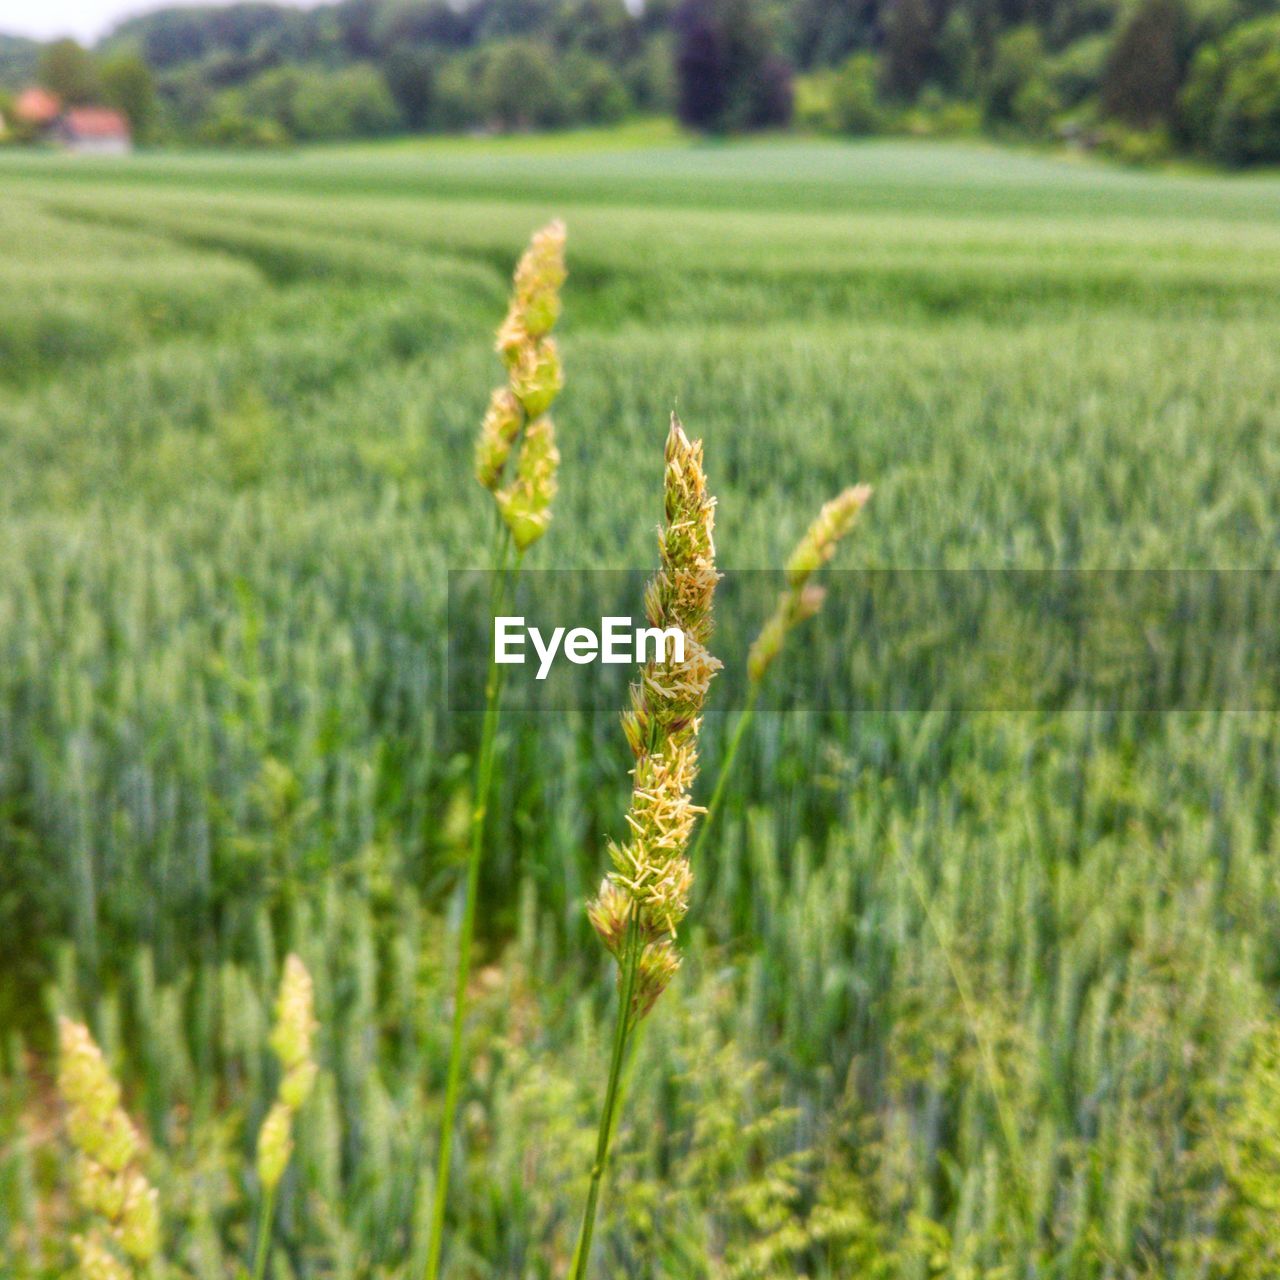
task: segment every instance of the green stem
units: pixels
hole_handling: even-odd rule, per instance
[[[272,1186],[264,1190],[260,1214],[254,1259],[253,1280],[263,1280],[269,1251],[271,1230],[274,1214],[276,1187]]]
[[[591,1171],[590,1183],[572,1270],[572,1280],[586,1280],[601,1183],[610,1147],[619,1095],[619,1085],[629,1036],[632,1029],[631,1011],[641,948],[641,932],[634,912],[627,931],[620,983],[620,1001],[604,1102],[599,1124],[595,1157]]]
[[[427,1261],[424,1274],[427,1280],[437,1280],[441,1260],[455,1120],[461,1086],[464,1035],[481,862],[487,813],[493,773],[503,669],[491,661],[486,683],[485,710],[477,759],[463,913],[459,937],[449,1061],[436,1172]],[[523,553],[518,553],[513,568],[507,569],[511,538],[503,528],[491,605],[494,616],[501,613],[509,585],[519,574]]]
[[[690,852],[690,861],[695,867],[700,865],[699,856],[702,851],[713,823],[722,805],[728,782],[739,750],[746,733],[753,720],[761,683],[759,680],[751,680],[749,687],[747,699],[739,715],[727,748],[722,760],[710,800]]]

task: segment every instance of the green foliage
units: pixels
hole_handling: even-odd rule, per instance
[[[153,78],[146,64],[136,53],[120,52],[102,61],[100,71],[103,99],[123,113],[129,122],[134,139],[143,144],[151,139],[157,122],[157,105]]]
[[[935,42],[934,17],[927,0],[889,0],[884,13],[885,34],[883,60],[884,85],[890,97],[910,102],[921,89],[933,68]]]
[[[1225,1192],[1220,1210],[1227,1246],[1216,1252],[1215,1261],[1232,1280],[1262,1280],[1280,1269],[1280,1147],[1280,1031],[1274,1019],[1258,1028],[1246,1070],[1215,1136],[1219,1149],[1225,1153]]]
[[[1101,90],[1101,104],[1105,113],[1133,126],[1149,129],[1157,125],[1172,123],[1183,72],[1179,50],[1183,40],[1184,19],[1180,0],[1142,0],[1117,35],[1106,62]]]
[[[1049,58],[1046,68],[1047,79],[1065,108],[1074,108],[1096,95],[1100,90],[1108,60],[1111,42],[1109,35],[1097,33],[1079,39]]]
[[[678,119],[688,127],[704,132],[720,133],[783,125],[790,121],[793,106],[790,69],[781,58],[776,30],[766,14],[751,0],[683,0],[673,15]]]
[[[480,93],[484,117],[505,130],[552,126],[563,121],[563,103],[552,53],[546,45],[518,38],[486,49]]]
[[[1100,148],[1123,163],[1139,167],[1160,163],[1169,159],[1174,151],[1168,131],[1162,127],[1148,130],[1132,129],[1111,122],[1101,130],[1098,141]]]
[[[296,949],[316,979],[320,1071],[281,1190],[274,1267],[297,1280],[416,1277],[447,1054],[450,935],[476,728],[443,706],[446,568],[470,563],[489,531],[470,476],[470,447],[493,375],[489,334],[513,256],[548,206],[570,222],[559,525],[537,550],[539,567],[644,565],[652,555],[656,449],[673,397],[705,437],[724,565],[781,565],[818,503],[854,477],[877,485],[849,562],[857,566],[1274,566],[1280,511],[1277,182],[1091,169],[995,148],[894,141],[677,145],[522,139],[213,155],[143,154],[127,165],[13,152],[0,157],[0,620],[0,1236],[13,1280],[66,1275],[71,1159],[48,1095],[51,1012],[83,1014],[118,1071],[163,1199],[166,1257],[197,1280],[232,1278],[252,1246],[254,1141],[278,1082],[265,1046],[281,956]],[[1275,1018],[1279,942],[1274,886],[1280,728],[1268,700],[1147,715],[1101,698],[1050,712],[925,712],[797,710],[787,686],[766,695],[698,877],[686,962],[638,1046],[601,1235],[600,1274],[677,1280],[1150,1276],[1158,1240],[1160,1280],[1203,1280],[1214,1249],[1243,1276],[1270,1275],[1271,1083],[1258,1028]],[[564,1276],[585,1174],[614,981],[580,915],[625,798],[627,753],[612,709],[547,717],[500,740],[449,1238],[459,1270],[480,1280]],[[731,706],[712,704],[703,727],[705,785],[723,753]],[[856,643],[852,656],[889,696],[896,674]]]
[[[73,39],[67,38],[52,42],[41,50],[37,74],[40,83],[61,98],[64,103],[74,105],[90,103],[99,97],[102,87],[99,69],[92,55]]]
[[[310,73],[301,78],[293,98],[292,109],[295,135],[302,139],[371,137],[390,132],[400,126],[400,117],[390,93],[378,72],[371,66],[357,65],[332,73]]]
[[[1027,24],[1010,31],[998,39],[987,83],[984,110],[987,121],[996,124],[1015,124],[1033,133],[1042,133],[1060,104],[1047,78],[1043,42],[1037,27]]]
[[[832,79],[829,122],[833,130],[854,135],[877,133],[883,125],[884,113],[879,104],[877,95],[880,72],[877,61],[871,54],[852,55],[841,67]]]
[[[1229,165],[1280,161],[1280,18],[1268,17],[1237,27],[1218,44],[1206,46],[1198,53],[1181,103],[1191,136],[1205,151]]]
[[[0,34],[0,91],[17,92],[31,82],[37,74],[41,46],[34,40],[4,34]]]

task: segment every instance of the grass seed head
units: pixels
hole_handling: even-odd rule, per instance
[[[125,1252],[137,1263],[146,1264],[156,1257],[159,1248],[160,1224],[157,1192],[140,1172],[134,1171],[127,1179],[123,1206],[117,1235]]]
[[[634,757],[632,798],[626,817],[628,838],[609,844],[613,869],[587,912],[604,945],[620,959],[627,926],[635,919],[644,945],[638,965],[633,1014],[645,1016],[678,967],[673,935],[687,911],[692,874],[685,852],[700,808],[693,803],[690,790],[697,775],[697,739],[702,709],[711,680],[721,665],[705,647],[713,629],[712,606],[717,577],[713,532],[715,502],[707,490],[701,443],[689,441],[678,419],[673,414],[665,448],[664,491],[665,523],[659,534],[660,568],[645,590],[645,608],[651,624],[662,629],[676,627],[684,634],[684,655],[648,661],[630,692],[630,705],[621,720]]]
[[[838,543],[851,529],[859,513],[871,494],[870,486],[858,485],[849,487],[825,504],[793,552],[786,566],[788,584],[794,589],[802,588],[811,575],[830,560]]]
[[[142,1149],[138,1133],[120,1105],[121,1094],[101,1052],[85,1026],[64,1017],[59,1020],[60,1057],[58,1083],[60,1092],[68,1107],[67,1130],[78,1151],[76,1165],[76,1197],[81,1206],[104,1221],[112,1237],[134,1263],[145,1266],[159,1254],[160,1224],[157,1193],[135,1162]],[[95,1234],[77,1243],[82,1277],[130,1278],[130,1268]]]
[[[299,957],[292,953],[286,958],[281,987],[277,1002],[277,1021],[270,1037],[270,1045],[287,1071],[310,1061],[314,1035],[318,1027],[314,1014],[314,992],[311,977]]]
[[[563,222],[557,219],[535,233],[514,274],[513,309],[518,309],[524,329],[532,338],[542,337],[553,327],[559,315],[561,305],[559,292],[567,276],[564,256],[566,232]]]
[[[750,648],[747,662],[749,679],[754,683],[761,680],[779,654],[789,633],[820,610],[825,597],[824,589],[808,581],[814,572],[830,561],[839,542],[851,529],[871,493],[868,485],[849,486],[822,507],[818,515],[795,548],[786,566],[788,586],[781,594],[773,613],[766,622]]]
[[[519,350],[510,370],[511,390],[523,409],[527,420],[535,419],[549,408],[563,387],[563,371],[557,346],[553,338],[547,337],[527,345]]]
[[[551,507],[558,488],[557,473],[560,457],[555,441],[554,425],[550,416],[544,415],[526,427],[513,483],[495,495],[502,516],[518,549],[524,551],[541,537],[549,525],[552,513]]]
[[[97,1234],[78,1238],[74,1242],[79,1264],[79,1273],[81,1280],[133,1280],[131,1268],[114,1254]]]
[[[557,220],[535,234],[516,268],[508,311],[497,335],[496,347],[508,369],[508,387],[493,392],[476,445],[475,472],[479,482],[493,493],[501,516],[521,552],[543,536],[550,522],[559,457],[554,441],[554,427],[546,413],[563,387],[564,375],[557,344],[549,334],[560,312],[559,291],[566,277],[564,259],[565,227]],[[516,455],[512,480],[503,486],[513,451]]]
[[[520,433],[524,420],[520,402],[508,388],[503,387],[494,390],[477,439],[475,455],[475,474],[481,485],[492,492],[497,490],[512,448]]]
[[[294,1118],[311,1093],[318,1070],[314,1057],[314,1039],[318,1026],[314,1013],[314,985],[301,959],[292,953],[286,959],[277,1006],[277,1021],[268,1040],[284,1070],[277,1096],[259,1132],[257,1148],[257,1171],[263,1187],[270,1191],[278,1185],[293,1149],[292,1134]]]
[[[640,956],[633,1000],[632,1017],[638,1021],[650,1012],[655,1002],[670,983],[680,966],[680,959],[669,938],[647,944]]]
[[[271,1190],[278,1186],[293,1150],[292,1132],[293,1110],[282,1100],[277,1098],[259,1132],[257,1148],[256,1165],[260,1182],[265,1189]]]

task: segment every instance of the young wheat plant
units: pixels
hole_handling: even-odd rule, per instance
[[[478,482],[493,494],[499,519],[492,606],[494,616],[502,613],[507,595],[518,575],[525,552],[546,532],[551,519],[559,458],[552,419],[547,412],[563,385],[563,373],[556,343],[550,333],[560,313],[560,290],[567,276],[564,259],[565,227],[557,220],[535,234],[515,270],[509,310],[497,334],[496,347],[508,371],[508,384],[493,391],[476,443],[475,472]],[[464,1032],[483,840],[492,777],[501,692],[501,666],[490,664],[475,776],[462,920],[459,937],[450,1046],[425,1275],[430,1280],[439,1276],[455,1121],[461,1084]]]
[[[790,632],[821,610],[826,590],[811,580],[815,572],[831,560],[840,541],[848,534],[872,492],[868,485],[850,486],[825,504],[796,547],[786,565],[787,584],[773,611],[748,651],[748,693],[724,755],[693,853],[694,862],[702,850],[721,804],[740,746],[753,719],[759,694],[769,669],[780,653]]]
[[[627,839],[609,844],[613,867],[587,911],[594,929],[619,966],[619,1007],[594,1160],[573,1267],[574,1280],[586,1277],[600,1192],[618,1101],[620,1074],[631,1033],[670,982],[679,965],[675,931],[686,912],[692,875],[686,851],[699,808],[690,799],[696,772],[700,714],[711,679],[721,664],[705,648],[711,634],[713,596],[717,580],[713,534],[715,500],[707,492],[700,441],[691,443],[673,413],[665,453],[665,524],[659,536],[660,568],[645,590],[645,611],[654,628],[678,628],[684,637],[683,661],[648,661],[632,691],[622,725],[635,760]]]
[[[74,1238],[81,1280],[133,1280],[150,1275],[161,1246],[157,1195],[140,1168],[141,1142],[136,1129],[121,1106],[121,1092],[88,1028],[64,1017],[59,1020],[60,1051],[58,1088],[67,1108],[67,1128],[77,1152],[76,1199],[97,1220],[87,1234]]]
[[[277,1021],[270,1037],[270,1045],[280,1061],[283,1073],[276,1098],[259,1132],[256,1163],[262,1194],[253,1274],[254,1280],[262,1280],[266,1269],[277,1190],[293,1149],[292,1133],[295,1117],[311,1093],[318,1069],[313,1057],[313,1039],[318,1026],[314,1016],[313,984],[306,968],[296,955],[290,954],[286,960],[277,1006]]]

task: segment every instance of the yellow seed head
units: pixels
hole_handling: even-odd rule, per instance
[[[546,412],[563,387],[563,372],[557,346],[553,338],[548,337],[535,342],[531,342],[517,349],[510,370],[511,391],[520,403],[528,419],[534,419]]]
[[[311,1059],[313,1038],[318,1026],[314,1014],[314,994],[312,980],[301,960],[293,953],[286,958],[280,992],[277,1003],[277,1021],[270,1037],[270,1044],[287,1072]]]
[[[838,543],[851,529],[859,513],[872,493],[867,485],[858,485],[847,488],[821,508],[819,514],[797,546],[787,564],[786,571],[789,585],[795,588],[802,587],[811,574],[830,560]]]
[[[132,1280],[131,1268],[115,1255],[99,1236],[93,1235],[75,1238],[74,1245],[78,1256],[80,1280]]]
[[[127,1186],[125,1177],[120,1174],[113,1174],[96,1161],[80,1152],[76,1161],[76,1200],[86,1209],[110,1221],[118,1220],[123,1213]]]
[[[128,1165],[139,1152],[140,1144],[136,1130],[127,1116],[119,1108],[99,1118],[86,1108],[78,1106],[71,1109],[67,1117],[68,1133],[78,1149],[113,1173],[118,1173]]]
[[[69,1105],[80,1108],[92,1118],[105,1118],[120,1104],[120,1091],[98,1047],[85,1026],[62,1016],[59,1020],[60,1055],[58,1085],[61,1095]]]
[[[120,1092],[97,1045],[84,1026],[62,1017],[59,1024],[60,1049],[59,1088],[69,1107],[66,1127],[77,1149],[76,1194],[80,1204],[110,1225],[114,1238],[131,1259],[147,1264],[159,1253],[160,1227],[157,1193],[134,1163],[142,1148],[137,1131],[119,1104]],[[105,1280],[130,1279],[130,1270],[96,1234],[77,1241],[81,1275]]]
[[[508,388],[494,392],[477,441],[475,469],[478,481],[493,493],[502,518],[519,549],[524,551],[542,536],[549,524],[559,455],[555,447],[553,426],[546,413],[563,387],[564,376],[556,341],[548,335],[560,313],[559,291],[566,277],[564,258],[565,227],[557,220],[535,234],[515,270],[509,308],[497,335],[496,347],[508,370]],[[513,451],[518,449],[513,480],[501,487]]]
[[[494,491],[498,488],[512,448],[524,423],[523,413],[520,403],[508,388],[500,388],[493,391],[476,445],[475,468],[476,477],[485,488]]]
[[[157,1193],[142,1174],[135,1171],[127,1176],[125,1193],[119,1228],[119,1240],[126,1253],[137,1262],[145,1264],[155,1257],[159,1248],[160,1225]]]
[[[509,530],[517,548],[523,551],[539,539],[550,525],[551,508],[557,489],[556,475],[560,458],[555,442],[554,424],[549,416],[544,415],[526,427],[513,483],[495,495],[501,515]]]
[[[608,951],[616,957],[620,955],[634,899],[607,876],[602,882],[597,896],[588,904],[588,917],[597,934]]]
[[[271,1191],[279,1184],[293,1149],[291,1133],[293,1112],[283,1101],[277,1100],[273,1105],[259,1133],[257,1149],[257,1171],[262,1187]]]
[[[74,1144],[86,1157],[102,1166],[106,1173],[120,1173],[138,1153],[140,1145],[136,1129],[120,1107],[120,1089],[111,1075],[104,1058],[86,1027],[64,1017],[59,1020],[60,1055],[58,1083],[61,1094],[68,1104],[67,1127]]]
[[[510,368],[532,344],[534,340],[525,327],[522,314],[517,302],[513,297],[506,315],[497,332],[495,346],[505,365]]]
[[[680,958],[669,940],[648,944],[641,953],[638,966],[633,1003],[632,1015],[637,1021],[649,1013],[657,999],[667,987],[680,966]]]
[[[628,836],[609,845],[613,869],[588,913],[605,946],[621,960],[625,934],[634,919],[642,942],[632,1014],[643,1018],[680,964],[673,935],[687,910],[692,874],[685,852],[700,808],[692,802],[691,789],[697,774],[697,739],[702,708],[711,680],[721,665],[705,648],[712,631],[712,602],[717,579],[713,531],[715,501],[707,492],[701,442],[691,442],[673,414],[665,448],[665,523],[659,534],[660,568],[645,589],[645,609],[651,624],[662,629],[677,627],[684,635],[684,657],[648,661],[630,692],[630,704],[621,721],[634,757],[632,800],[626,816]]]
[[[312,1061],[304,1061],[289,1069],[282,1080],[279,1089],[279,1096],[286,1106],[295,1112],[301,1109],[312,1092],[318,1071],[316,1063]]]
[[[564,253],[566,234],[564,223],[556,219],[534,235],[514,274],[514,306],[518,307],[524,330],[534,338],[542,337],[554,326],[560,311],[559,292],[567,276]]]

